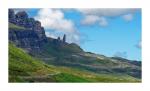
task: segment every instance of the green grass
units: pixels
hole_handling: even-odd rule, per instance
[[[19,30],[26,30],[26,28],[16,25],[12,23],[9,23],[9,29],[13,29],[21,31]]]
[[[16,77],[17,80],[18,78],[18,76],[29,76],[40,75],[44,75],[48,73],[53,73],[54,71],[49,69],[45,64],[37,59],[33,58],[26,53],[26,52],[19,48],[16,48],[15,45],[11,44],[9,44],[9,75],[10,81],[14,81],[15,77]]]
[[[131,76],[123,74],[112,74],[114,73],[110,74],[101,74],[93,73],[88,71],[77,69],[65,67],[58,67],[54,69],[60,70],[58,71],[67,74],[65,73],[70,74],[72,74],[68,76],[72,76],[71,75],[81,78],[82,78],[82,79],[81,83],[82,81],[85,82],[140,82],[140,80]],[[81,81],[77,81],[75,82],[79,82]],[[68,82],[70,82],[69,80]]]
[[[54,77],[57,82],[90,82],[88,79],[78,76],[71,74],[65,73],[61,73],[59,74]]]
[[[11,43],[9,43],[9,82],[140,82],[140,80],[130,76],[121,74],[100,74],[94,73],[87,71],[84,70],[71,68],[67,67],[48,65],[44,63],[38,59],[34,58],[29,55],[23,50],[17,47]]]

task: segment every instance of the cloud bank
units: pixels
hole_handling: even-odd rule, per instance
[[[123,8],[125,9],[110,8],[109,9],[105,8],[100,9],[96,8],[98,9],[76,9],[76,10],[85,16],[83,20],[81,20],[81,24],[88,25],[92,25],[96,23],[100,23],[98,24],[103,27],[103,26],[107,26],[108,24],[107,18],[112,18],[120,16],[126,21],[131,21],[133,19],[134,15],[134,13],[139,11],[141,9],[133,9],[135,8],[131,9],[129,9]]]
[[[79,45],[80,39],[79,33],[78,33],[74,24],[71,20],[67,19],[64,18],[64,14],[61,10],[57,9],[40,9],[38,12],[37,16],[35,16],[35,19],[39,20],[44,28],[48,30],[55,30],[56,33],[52,34],[51,34],[48,32],[46,32],[46,35],[50,37],[57,38],[58,36],[57,34],[61,35],[62,34],[66,34],[67,36],[67,42],[71,43],[73,43],[71,42],[78,43]]]
[[[124,9],[110,8],[97,8],[93,9],[87,8],[85,9],[40,9],[35,17],[37,20],[41,21],[42,26],[47,30],[53,30],[54,32],[52,33],[48,31],[46,31],[46,35],[50,37],[57,38],[58,36],[62,37],[64,33],[65,34],[67,35],[67,42],[72,43],[72,42],[75,43],[80,44],[83,40],[81,39],[82,37],[80,33],[77,29],[75,24],[74,23],[71,19],[66,19],[65,16],[65,12],[69,11],[78,12],[84,17],[80,20],[79,20],[82,26],[83,25],[88,26],[96,24],[100,26],[101,27],[107,27],[109,25],[108,18],[116,19],[113,17],[120,17],[124,20],[128,22],[133,20],[134,16],[134,13],[140,11],[140,9],[131,9],[122,8]]]
[[[86,15],[82,21],[81,20],[81,24],[86,25],[93,25],[97,23],[99,23],[100,26],[107,26],[108,22],[107,22],[106,18],[102,17],[100,17],[93,15]]]

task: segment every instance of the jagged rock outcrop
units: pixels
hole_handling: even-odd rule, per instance
[[[63,40],[64,44],[66,41],[66,35],[64,33]]]
[[[59,36],[57,39],[59,41],[61,41]]]
[[[54,44],[57,46],[60,46],[58,47],[68,45],[68,43],[66,41],[66,37],[65,33],[62,39],[59,37],[57,39],[53,39],[52,42]]]
[[[26,25],[28,24],[28,16],[26,12],[24,11],[20,11],[22,12],[18,12],[15,16],[16,24],[20,26],[27,27]]]
[[[32,49],[36,50],[40,50],[41,46],[45,44],[46,42],[47,44],[48,39],[45,34],[45,30],[44,29],[41,25],[41,22],[34,19],[35,18],[30,18],[28,15],[25,11],[20,11],[16,13],[15,13],[13,9],[9,9],[9,40],[13,42],[19,47],[29,50],[33,50]],[[52,42],[51,43],[55,44],[57,46],[63,46],[69,43],[66,42],[66,36],[64,33],[64,37],[63,35],[62,41],[59,36],[58,39],[51,39]]]
[[[13,9],[9,9],[9,13],[8,18],[9,18],[9,22],[14,23],[15,23],[15,14]]]
[[[40,50],[40,47],[45,43],[47,42],[47,38],[46,37],[44,28],[42,27],[40,22],[35,20],[34,18],[29,18],[27,13],[25,11],[17,12],[16,15],[13,9],[9,9],[9,24],[10,22],[11,26],[9,26],[9,40],[13,42],[19,47],[32,50],[33,49]]]

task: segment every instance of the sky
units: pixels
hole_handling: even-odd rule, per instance
[[[111,57],[114,56],[126,58],[132,60],[136,60],[140,61],[142,60],[141,55],[141,25],[141,9],[137,8],[107,8],[96,8],[92,9],[88,8],[83,9],[79,8],[66,8],[68,9],[60,8],[61,9],[50,8],[44,9],[46,8],[43,8],[39,9],[25,9],[29,15],[29,17],[33,17],[37,20],[41,21],[42,26],[45,28],[46,34],[48,37],[57,38],[58,36],[62,37],[65,33],[67,35],[67,39],[66,39],[68,43],[75,43],[77,44],[86,51],[95,53],[100,54]]]

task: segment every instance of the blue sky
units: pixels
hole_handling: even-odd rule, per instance
[[[70,44],[71,43],[73,42],[78,44],[86,51],[95,52],[93,53],[102,54],[108,56],[116,56],[123,57],[128,59],[137,60],[141,60],[141,10],[139,9],[130,9],[124,8],[126,9],[26,9],[26,10],[29,15],[29,17],[33,17],[41,22],[45,29],[46,33],[47,36],[51,37],[56,38],[59,36],[63,37],[63,33],[67,35],[67,40]]]

